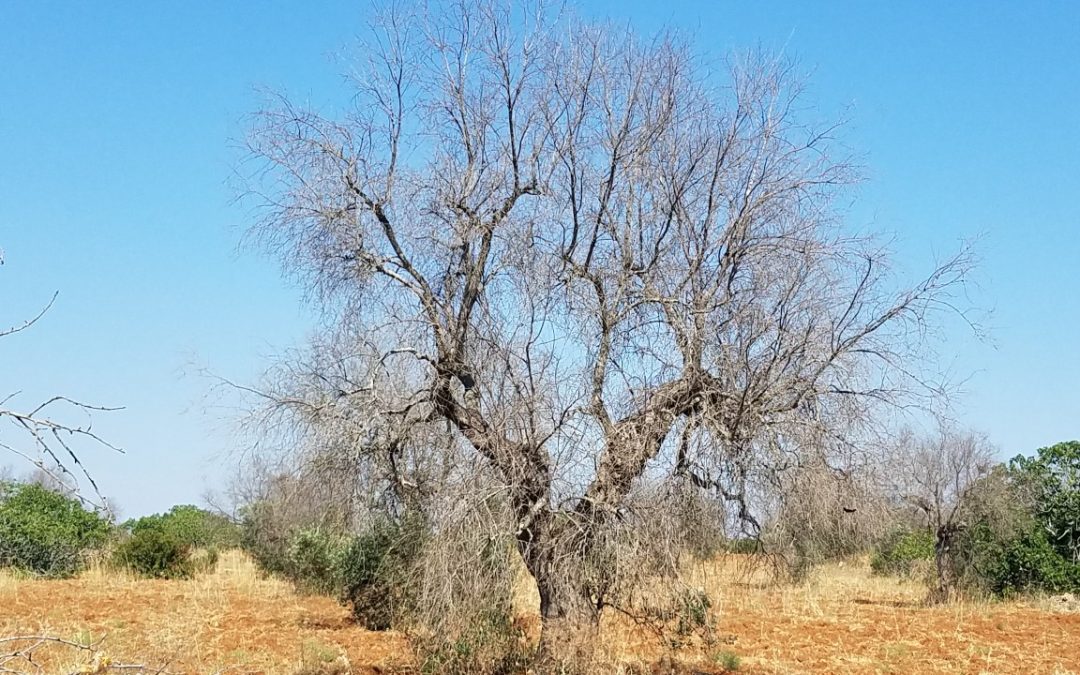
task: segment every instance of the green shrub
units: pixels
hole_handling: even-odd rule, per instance
[[[156,578],[184,578],[213,567],[217,560],[219,549],[233,547],[240,543],[240,528],[226,517],[189,505],[179,505],[162,514],[151,515],[127,521],[123,527],[130,535],[119,544],[114,554],[114,562],[145,576]]]
[[[30,573],[52,577],[70,576],[80,569],[85,553],[102,547],[109,537],[111,529],[109,521],[99,513],[85,510],[77,500],[47,489],[37,484],[6,483],[0,486],[0,566],[16,568]]]
[[[969,525],[962,533],[957,548],[957,562],[960,580],[969,588],[999,596],[1009,596],[1022,593],[1080,591],[1080,442],[1073,441],[1039,449],[1033,457],[1017,457],[986,478],[977,488]]]
[[[264,570],[282,575],[303,591],[337,596],[351,607],[356,618],[371,630],[384,630],[395,624],[405,612],[410,588],[408,573],[422,546],[424,528],[421,520],[407,517],[400,520],[379,520],[361,535],[348,535],[317,527],[304,528],[285,533],[277,532],[267,515],[255,504],[244,515],[241,527],[243,546]]]
[[[711,623],[710,611],[711,607],[711,602],[707,595],[701,590],[688,590],[678,596],[677,624],[676,631],[680,636],[685,636],[697,631],[710,627]]]
[[[172,532],[153,521],[149,521],[136,528],[117,548],[114,554],[114,559],[117,564],[145,576],[155,578],[188,578],[195,572],[190,560],[192,547],[184,543]]]
[[[931,532],[925,529],[905,530],[901,529],[894,532],[879,545],[872,555],[870,564],[873,572],[880,575],[892,575],[908,577],[917,576],[927,568],[926,562],[934,559],[935,551],[935,539]]]
[[[724,650],[715,654],[713,657],[714,662],[726,671],[730,672],[734,672],[739,670],[741,666],[741,659],[735,652]]]
[[[250,555],[260,568],[271,573],[285,574],[288,564],[289,531],[275,522],[272,506],[264,502],[256,502],[243,507],[239,528],[241,548]]]
[[[421,519],[407,517],[401,521],[378,521],[370,531],[353,539],[341,560],[342,598],[352,605],[354,616],[369,629],[378,630],[390,628],[402,615],[407,608],[408,594],[411,589],[409,578],[410,571],[422,548],[425,530]]]
[[[1064,559],[1050,542],[1044,529],[1033,523],[1029,530],[1003,540],[984,524],[980,524],[966,533],[961,546],[966,558],[967,585],[998,596],[1010,596],[1033,591],[1056,592],[1080,590],[1080,567]]]
[[[290,538],[287,550],[284,573],[306,592],[333,594],[340,593],[342,586],[342,562],[350,546],[350,539],[345,536],[333,534],[317,528],[311,528],[298,531]]]
[[[124,528],[133,533],[143,528],[154,528],[163,530],[180,543],[188,547],[220,550],[239,546],[241,541],[241,531],[239,526],[226,517],[191,505],[177,505],[164,514],[157,514],[128,521],[124,524]]]
[[[1080,441],[1071,441],[1039,449],[1034,457],[1016,457],[1010,463],[1010,471],[1030,494],[1034,503],[1034,516],[1043,526],[1047,541],[1067,563],[1080,564]]]

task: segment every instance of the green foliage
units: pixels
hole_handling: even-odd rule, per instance
[[[378,520],[361,535],[348,535],[325,528],[311,527],[280,533],[258,505],[252,505],[244,515],[241,526],[243,546],[264,570],[285,576],[305,592],[335,595],[351,606],[357,619],[371,630],[383,630],[392,626],[405,612],[411,587],[408,576],[423,544],[425,529],[422,519],[407,517],[397,520]]]
[[[354,616],[370,629],[387,629],[401,617],[406,609],[412,587],[409,577],[414,564],[421,552],[426,532],[423,519],[407,516],[399,521],[378,521],[371,530],[353,539],[341,562],[342,597],[352,604]]]
[[[143,575],[156,578],[183,578],[213,566],[216,562],[219,549],[237,546],[240,541],[240,528],[224,516],[190,505],[178,505],[163,514],[157,514],[132,520],[123,525],[130,535],[121,542],[114,554],[114,560],[119,564]],[[206,551],[205,555],[195,556],[195,551]]]
[[[145,576],[155,578],[186,578],[191,576],[194,570],[190,560],[192,547],[181,541],[175,533],[162,526],[158,521],[143,519],[143,523],[132,531],[131,535],[122,541],[114,553],[114,559],[117,564]]]
[[[734,672],[739,670],[741,666],[741,658],[732,651],[724,650],[714,654],[713,658],[714,662],[726,671],[730,672]]]
[[[1053,546],[1042,529],[1032,522],[1028,530],[1007,538],[1001,538],[983,523],[966,532],[961,547],[966,557],[967,584],[998,596],[1009,596],[1032,591],[1057,592],[1080,589],[1080,566],[1065,560]]]
[[[1035,506],[1034,516],[1044,527],[1048,543],[1056,550],[1061,557],[1073,564],[1080,563],[1080,441],[1070,441],[1039,449],[1034,457],[1016,457],[1010,463],[1010,469],[1031,493]]]
[[[935,552],[935,538],[928,529],[900,529],[895,531],[878,546],[872,555],[870,564],[873,573],[883,575],[894,575],[908,577],[916,576],[922,570],[926,568],[925,562],[933,560]]]
[[[688,590],[678,596],[677,624],[676,631],[678,635],[685,636],[697,631],[710,627],[711,619],[710,613],[711,602],[707,595],[701,590]]]
[[[248,553],[263,570],[274,573],[285,574],[288,566],[289,531],[275,522],[271,506],[264,502],[255,502],[243,507],[239,528],[241,548]]]
[[[102,547],[108,539],[111,528],[109,521],[100,513],[85,510],[77,500],[63,495],[36,484],[0,483],[0,566],[16,568],[30,573],[53,577],[71,576],[81,568],[84,553]]]
[[[290,538],[282,572],[306,592],[329,594],[339,593],[343,583],[342,570],[343,562],[350,547],[350,537],[335,534],[316,528],[311,528],[298,531]]]
[[[240,527],[225,516],[190,505],[177,505],[164,514],[157,514],[129,521],[124,524],[125,529],[133,533],[145,528],[155,528],[166,532],[185,546],[218,550],[240,546],[241,538]]]
[[[999,596],[1039,591],[1046,592],[1080,591],[1080,442],[1073,441],[1039,449],[1033,457],[1016,457],[1005,467],[988,477],[976,495],[998,492],[1005,495],[998,505],[987,507],[986,503],[995,500],[976,500],[969,527],[962,533],[958,548],[958,565],[961,577],[967,586]]]

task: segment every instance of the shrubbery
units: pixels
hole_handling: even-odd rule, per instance
[[[303,591],[335,595],[352,606],[354,615],[368,628],[378,630],[387,629],[401,616],[406,600],[408,585],[406,578],[421,549],[425,530],[421,520],[408,517],[398,520],[379,519],[364,533],[352,535],[314,526],[304,527],[281,532],[256,504],[245,513],[242,528],[242,545],[263,569],[280,574],[292,581]]]
[[[1030,592],[1080,591],[1080,442],[1068,442],[1040,449],[1031,457],[1018,457],[996,468],[976,484],[968,495],[963,519],[948,559],[952,574],[967,590],[1001,597]],[[918,568],[919,561],[933,559],[935,542],[929,530],[898,530],[878,546],[871,560],[872,569],[877,573],[907,575]]]
[[[884,574],[911,577],[917,576],[929,570],[929,562],[934,559],[935,547],[934,536],[927,528],[919,529],[897,529],[878,546],[872,555],[870,563],[872,571],[877,574]]]
[[[176,535],[157,524],[153,523],[134,530],[127,538],[122,541],[114,553],[114,559],[117,564],[145,576],[156,578],[185,578],[192,575],[193,567],[190,562],[192,547],[183,543]]]
[[[0,487],[0,566],[12,567],[35,574],[53,577],[71,576],[81,568],[86,552],[103,547],[110,535],[110,523],[102,514],[84,509],[78,500],[50,490],[37,484],[3,483]]]
[[[148,516],[129,521],[123,526],[129,535],[118,545],[113,558],[120,565],[146,576],[158,578],[183,578],[210,567],[216,562],[219,549],[236,547],[240,541],[240,528],[224,516],[189,505],[174,506],[168,513]],[[196,560],[193,555],[198,549],[207,554]]]
[[[984,524],[980,524],[965,533],[962,546],[966,585],[997,596],[1008,596],[1032,591],[1059,592],[1080,589],[1080,566],[1071,563],[1057,553],[1044,532],[1037,524],[1033,523],[1026,531],[1007,538],[1000,537]]]
[[[430,636],[418,636],[414,640],[419,658],[421,674],[433,674],[465,675],[472,673],[504,674],[529,672],[534,655],[522,639],[522,633],[511,621],[508,612],[496,610],[482,613],[464,629],[451,638],[442,635]]]

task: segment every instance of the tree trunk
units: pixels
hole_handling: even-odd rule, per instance
[[[587,673],[591,663],[599,625],[599,614],[591,604],[584,591],[570,585],[570,580],[545,575],[536,581],[541,601],[541,635],[538,653],[538,665],[541,672]]]
[[[599,621],[599,613],[584,582],[582,570],[573,568],[580,561],[574,550],[557,532],[552,515],[547,512],[524,537],[519,537],[519,546],[526,566],[535,579],[540,601],[541,631],[537,662],[538,672],[588,673],[595,644]]]
[[[935,546],[935,563],[937,575],[937,586],[932,595],[932,601],[937,602],[947,602],[956,586],[955,569],[952,559],[952,553],[954,542],[958,530],[953,524],[946,524],[939,527],[937,531]]]

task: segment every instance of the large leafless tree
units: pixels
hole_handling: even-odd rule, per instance
[[[354,99],[346,113],[327,116],[280,97],[256,116],[250,137],[252,192],[261,198],[262,217],[252,231],[339,321],[337,347],[325,349],[299,391],[278,400],[314,419],[360,418],[355,443],[380,447],[403,494],[418,484],[399,470],[438,453],[480,462],[504,488],[517,547],[538,586],[546,636],[559,625],[592,622],[604,603],[603,592],[578,570],[611,527],[625,522],[627,499],[642,482],[678,480],[719,495],[752,527],[754,481],[798,464],[807,454],[851,453],[883,408],[929,405],[941,391],[926,374],[929,341],[972,265],[966,250],[907,287],[896,283],[885,247],[842,226],[834,203],[858,177],[828,125],[814,127],[790,63],[757,53],[731,58],[719,69],[674,35],[646,38],[511,3],[465,1],[410,11],[396,8],[381,14],[351,73]]]

